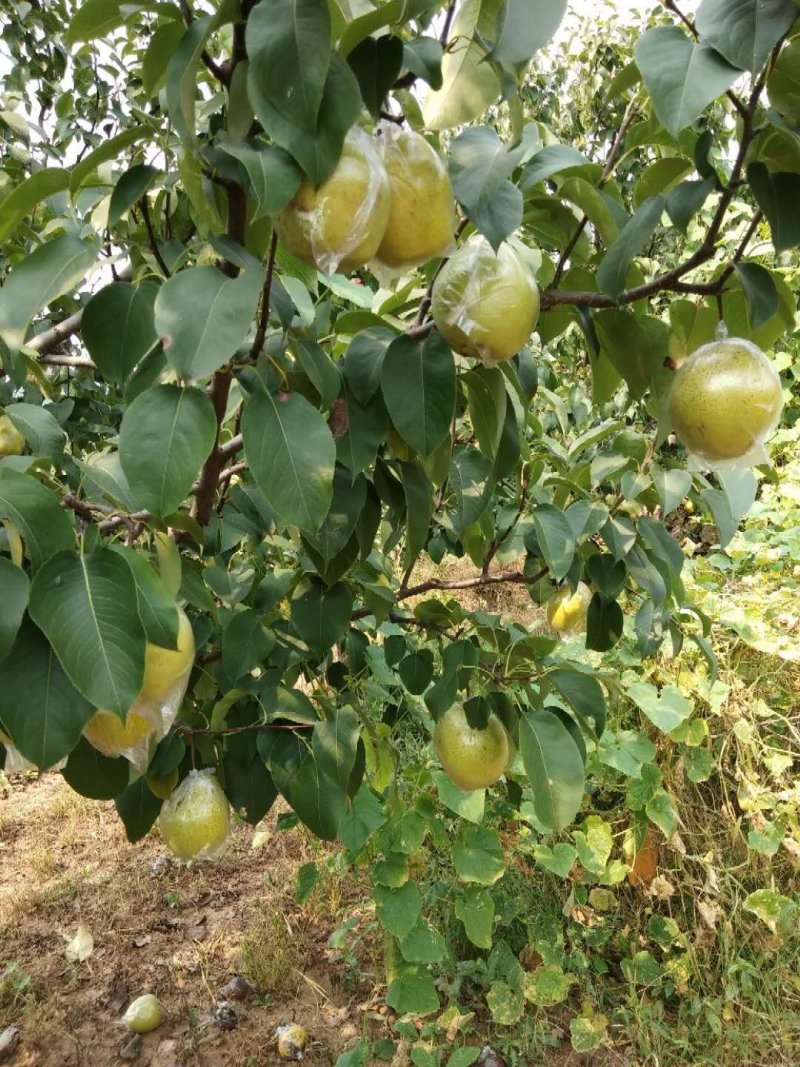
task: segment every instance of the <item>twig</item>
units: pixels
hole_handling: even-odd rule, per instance
[[[202,525],[207,525],[213,509],[214,498],[225,463],[225,456],[221,454],[221,449],[216,443],[203,467],[197,485],[197,490],[192,506],[191,516]],[[224,368],[214,374],[209,390],[217,421],[217,440],[225,415],[232,378],[230,370]]]
[[[439,36],[439,41],[443,46],[447,44],[455,12],[456,5],[455,0],[450,0],[446,11],[445,18],[441,32]]]
[[[165,262],[159,249],[153,228],[149,211],[146,195],[141,198],[139,202],[148,236],[149,242],[157,262],[162,272],[166,278],[170,277],[171,273]]]
[[[55,354],[42,356],[39,362],[44,365],[69,367],[70,368],[82,368],[93,369],[97,366],[90,358],[86,357]]]
[[[269,317],[272,280],[274,271],[278,237],[277,232],[273,230],[270,246],[264,283],[261,296],[261,303],[256,334],[249,355],[249,361],[254,362],[261,351],[265,340]]]

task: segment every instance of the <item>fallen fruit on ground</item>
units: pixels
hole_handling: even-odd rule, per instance
[[[283,1059],[298,1061],[302,1060],[308,1040],[307,1031],[297,1023],[286,1023],[278,1026],[275,1031],[279,1056]]]
[[[431,312],[439,330],[454,350],[463,355],[477,357],[489,365],[505,361],[515,355],[529,339],[537,321],[540,308],[539,292],[532,272],[520,254],[507,243],[502,244],[496,253],[484,236],[476,234],[471,237],[443,267],[435,283],[432,297]]]
[[[159,818],[160,831],[167,847],[178,858],[185,861],[215,859],[225,850],[230,832],[230,810],[227,798],[210,768],[199,771],[191,771],[164,803]]]
[[[750,341],[739,338],[727,338],[714,341],[696,350],[676,372],[670,391],[670,412],[676,434],[687,450],[703,462],[712,465],[751,466],[767,461],[764,445],[778,424],[782,408],[781,383],[777,372],[762,351]]]
[[[0,456],[16,455],[20,455],[23,451],[25,444],[25,440],[23,436],[16,428],[9,417],[6,414],[0,415]]]
[[[433,738],[434,747],[446,773],[453,783],[465,792],[491,786],[502,776],[508,764],[510,751],[507,733],[500,719],[493,713],[489,715],[485,729],[473,729],[468,720],[462,704],[455,704],[437,720]]]
[[[553,594],[546,606],[546,617],[550,626],[560,634],[564,635],[577,633],[585,630],[589,605],[592,598],[592,592],[585,583],[580,582],[574,592],[568,584]]]
[[[452,241],[455,224],[455,200],[445,164],[428,142],[418,133],[386,123],[380,130],[385,165],[388,172],[391,196],[388,220],[377,254],[378,261],[389,267],[397,269],[415,266],[444,253]]]
[[[147,743],[156,730],[156,723],[134,710],[129,711],[124,723],[116,714],[105,710],[98,710],[84,728],[83,734],[86,739],[96,750],[109,757],[116,757],[124,755]]]
[[[123,1021],[132,1032],[140,1034],[146,1034],[156,1029],[164,1021],[164,1014],[163,1009],[157,997],[152,994],[144,994],[131,1002],[123,1017]]]
[[[306,177],[302,181],[295,197],[277,216],[275,225],[280,238],[292,253],[330,275],[337,270],[347,273],[363,265],[374,256],[384,234],[389,214],[389,180],[382,159],[373,139],[356,126],[348,132],[341,159],[330,176],[317,190]]]
[[[184,611],[178,607],[179,621],[177,649],[168,649],[148,643],[146,647],[144,680],[139,697],[139,701],[154,701],[171,697],[176,689],[187,680],[194,659],[195,645],[191,624]]]

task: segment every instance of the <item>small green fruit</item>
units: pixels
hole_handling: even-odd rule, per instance
[[[163,1009],[157,997],[152,994],[144,994],[133,1001],[129,1006],[123,1017],[123,1021],[132,1032],[139,1034],[149,1033],[159,1027],[164,1019]]]
[[[24,451],[25,441],[23,436],[16,428],[9,417],[6,415],[0,415],[0,456],[20,455]]]

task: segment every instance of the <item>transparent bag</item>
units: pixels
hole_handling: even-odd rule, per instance
[[[278,235],[291,252],[329,276],[339,270],[348,273],[367,263],[375,254],[384,235],[390,207],[389,179],[375,140],[358,127],[352,127],[346,136],[341,157],[330,177],[317,189],[305,177],[292,202],[277,215],[275,224]]]
[[[718,339],[699,348],[686,359],[676,373],[670,390],[669,405],[675,433],[689,453],[693,466],[719,469],[752,467],[768,462],[765,444],[780,422],[783,403],[780,377],[766,355],[751,341],[740,338],[729,338],[723,332]]]
[[[528,265],[520,254],[505,241],[496,253],[483,235],[474,234],[444,265],[434,285],[431,311],[437,327],[454,350],[461,354],[477,357],[489,365],[505,361],[517,353],[529,339],[538,319],[540,304],[538,286]]]
[[[396,273],[420,265],[437,256],[449,255],[455,248],[453,237],[455,226],[455,201],[445,162],[420,134],[388,121],[378,125],[377,135],[391,190],[391,199],[385,231],[376,256],[376,274]]]
[[[230,836],[230,805],[212,770],[208,769],[190,771],[163,805],[159,818],[159,826],[163,840],[171,852],[179,859],[185,861],[211,861],[219,858],[227,848]]]

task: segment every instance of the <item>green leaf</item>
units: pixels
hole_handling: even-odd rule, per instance
[[[340,158],[345,136],[360,114],[362,106],[360,90],[357,79],[346,62],[338,52],[331,53],[322,99],[315,124],[309,128],[298,125],[275,108],[262,90],[262,79],[264,71],[264,56],[259,50],[264,41],[272,37],[272,27],[268,19],[261,19],[254,23],[254,12],[248,20],[247,35],[250,60],[248,74],[248,94],[257,116],[272,140],[289,152],[316,186],[321,185],[331,173]],[[258,33],[255,52],[251,50],[251,32]],[[305,0],[310,3],[319,4],[319,0]],[[258,31],[250,29],[255,25],[259,27]],[[293,0],[280,0],[289,3]]]
[[[782,936],[790,933],[796,929],[798,906],[795,902],[772,889],[762,889],[749,894],[744,903],[745,910],[754,914],[774,933]]]
[[[70,172],[60,168],[49,167],[38,170],[22,181],[6,197],[0,197],[2,212],[0,216],[0,244],[2,244],[31,210],[43,200],[69,188]]]
[[[332,645],[343,637],[348,628],[353,608],[352,597],[346,585],[340,583],[328,588],[318,579],[314,577],[299,587],[291,602],[291,617],[293,625],[302,639],[314,653],[321,657],[329,651]]]
[[[8,730],[21,754],[41,770],[46,770],[70,753],[77,743],[83,729],[95,710],[73,686],[63,670],[53,650],[39,629],[27,619],[21,626],[11,651],[0,666],[0,718]]]
[[[176,649],[179,626],[179,617],[174,598],[165,584],[142,553],[118,544],[107,546],[123,557],[130,568],[136,585],[136,589],[139,615],[148,641],[160,647],[172,649]]]
[[[85,242],[71,235],[64,235],[42,245],[9,272],[0,293],[0,339],[13,356],[22,345],[30,322],[39,312],[53,301],[74,288],[84,277],[96,260],[100,246],[98,240]]]
[[[102,755],[82,737],[70,753],[66,764],[62,771],[63,777],[73,790],[82,796],[96,800],[113,800],[128,786],[132,765],[123,757],[112,758]]]
[[[747,180],[758,204],[769,223],[773,242],[776,252],[780,252],[800,245],[800,217],[794,207],[800,194],[800,175],[789,172],[770,172],[763,163],[754,163],[747,167]]]
[[[364,406],[368,405],[380,386],[383,362],[387,348],[396,336],[395,332],[386,328],[373,326],[359,332],[349,344],[343,361],[344,373],[347,383],[357,401]]]
[[[109,228],[114,227],[124,214],[144,195],[160,172],[156,167],[145,164],[136,164],[128,169],[117,182],[114,188],[109,205],[108,222]]]
[[[609,309],[596,314],[592,320],[603,351],[619,375],[624,378],[634,399],[640,398],[652,383],[668,352],[669,330],[665,323],[653,316],[644,315],[640,316],[624,309]]]
[[[92,40],[98,37],[104,36],[124,22],[126,14],[121,11],[122,0],[85,0],[76,10],[67,28],[66,37],[71,44]]]
[[[453,863],[455,871],[462,881],[487,886],[492,885],[500,879],[505,872],[505,862],[502,845],[496,832],[486,827],[475,825],[464,825],[453,847]]]
[[[8,519],[18,528],[33,566],[38,567],[56,552],[74,546],[74,529],[70,515],[61,507],[55,494],[35,478],[3,466],[0,470],[0,519]]]
[[[558,196],[577,205],[596,228],[604,244],[608,247],[618,236],[618,223],[613,214],[605,195],[584,178],[576,176],[563,179],[558,189]]]
[[[618,236],[605,255],[597,273],[597,281],[602,291],[616,299],[625,289],[628,272],[634,258],[643,252],[659,222],[665,206],[665,199],[659,195],[645,201],[623,227]]]
[[[555,174],[575,167],[584,166],[589,162],[582,153],[568,145],[556,144],[545,146],[536,152],[524,167],[520,182],[521,188],[526,191]]]
[[[400,939],[406,937],[416,925],[422,910],[422,900],[419,888],[415,881],[410,880],[398,889],[378,887],[375,891],[377,906],[377,916],[381,924],[387,932]]]
[[[141,690],[144,674],[145,634],[139,619],[136,587],[129,565],[116,552],[102,546],[86,557],[74,551],[59,552],[38,570],[31,587],[29,611],[32,618],[50,640],[67,675],[78,690],[95,706],[116,713],[122,720]]]
[[[442,87],[427,93],[423,102],[422,111],[425,127],[434,130],[441,130],[463,125],[483,114],[489,104],[497,99],[501,91],[500,81],[491,64],[486,62],[487,50],[481,39],[495,39],[497,17],[501,6],[497,0],[467,0],[458,7],[450,32],[450,41],[458,43],[457,47],[447,48],[442,63]]]
[[[616,600],[604,598],[596,592],[590,603],[587,616],[586,648],[595,651],[607,651],[615,646],[622,634],[624,620],[622,611]]]
[[[666,199],[666,210],[670,218],[676,227],[685,232],[691,220],[717,186],[717,181],[715,177],[692,181],[684,181],[671,190]]]
[[[624,587],[627,577],[627,569],[623,560],[616,560],[610,554],[599,553],[590,557],[586,563],[586,574],[589,580],[601,595],[610,599],[617,597]]]
[[[404,44],[404,66],[411,72],[426,82],[434,90],[441,89],[443,82],[442,70],[443,48],[442,44],[434,38],[426,36],[420,36]]]
[[[225,792],[235,811],[244,813],[245,820],[251,825],[257,825],[271,808],[277,797],[278,790],[269,771],[260,757],[256,755],[246,764],[239,763],[230,753],[226,753],[223,763],[225,776]]]
[[[169,58],[166,73],[166,109],[180,139],[191,148],[196,142],[196,117],[197,71],[207,40],[222,19],[223,5],[219,13],[194,20],[188,27]]]
[[[604,731],[606,719],[606,704],[604,692],[597,678],[590,674],[568,668],[559,667],[546,675],[549,681],[566,699],[578,715],[592,723],[596,737],[601,737]]]
[[[222,637],[222,666],[227,677],[233,684],[257,666],[261,666],[275,645],[275,638],[264,629],[261,616],[257,611],[249,609],[232,614],[224,626]]]
[[[488,56],[497,62],[514,65],[528,62],[535,53],[550,41],[561,23],[567,7],[566,0],[505,0],[498,17],[497,34],[494,45]]]
[[[544,559],[555,581],[561,581],[569,571],[575,554],[576,542],[571,525],[563,512],[552,504],[539,504],[534,511],[534,526],[538,542]]]
[[[521,190],[508,180],[517,163],[516,154],[510,152],[492,127],[478,126],[463,131],[451,144],[449,170],[455,196],[470,219],[486,237],[495,249],[522,224],[523,198]]]
[[[302,129],[312,131],[316,129],[331,57],[331,30],[329,9],[324,0],[259,0],[247,19],[246,43],[250,66],[250,90],[252,102],[258,113],[258,101],[263,101],[288,122]],[[257,84],[257,97],[253,92]]]
[[[655,161],[642,174],[634,188],[633,199],[634,206],[638,208],[650,197],[669,191],[688,173],[694,169],[691,162],[682,157],[665,157]]]
[[[471,942],[479,948],[490,949],[492,945],[492,935],[495,907],[493,897],[487,889],[474,885],[469,885],[461,896],[457,897],[455,901],[455,915],[464,925],[467,936]]]
[[[427,1015],[440,1009],[440,1003],[433,977],[423,965],[405,965],[397,978],[391,981],[386,992],[386,1003],[399,1014]]]
[[[242,423],[245,453],[250,470],[258,486],[282,522],[298,526],[303,531],[313,534],[319,529],[328,513],[332,500],[336,449],[329,427],[321,414],[299,394],[280,394],[274,396],[262,391],[254,394],[246,401]]]
[[[375,120],[379,118],[386,96],[400,73],[403,64],[404,48],[402,39],[392,34],[378,38],[366,37],[349,53],[347,60],[358,81],[364,104]]]
[[[376,9],[372,10],[367,9],[365,13],[351,19],[342,32],[339,44],[339,52],[346,57],[360,41],[379,30],[396,23],[402,22],[407,12],[406,0],[387,0]]]
[[[313,862],[309,862],[302,865],[297,872],[295,887],[295,898],[298,904],[303,904],[308,900],[319,881],[321,874],[317,865]]]
[[[536,817],[543,826],[551,830],[563,829],[573,821],[582,803],[584,788],[584,767],[579,750],[563,722],[549,710],[526,711],[520,720],[520,751],[527,776],[533,792],[533,801]]]
[[[329,562],[345,549],[355,530],[366,501],[367,484],[365,478],[360,475],[352,481],[351,473],[341,466],[337,466],[334,475],[334,491],[330,508],[318,532],[313,535],[306,535],[306,540],[319,554],[325,562]]]
[[[372,466],[389,427],[389,419],[381,395],[375,397],[364,406],[352,395],[348,384],[345,389],[347,420],[347,429],[344,434],[335,438],[337,460],[353,473],[361,472]]]
[[[428,649],[422,649],[405,657],[398,665],[397,670],[404,685],[409,692],[415,695],[420,695],[425,691],[432,680],[434,671],[433,653]]]
[[[170,277],[159,290],[155,303],[155,324],[169,363],[183,377],[203,378],[211,375],[233,356],[247,338],[260,294],[263,278],[261,271],[247,271],[234,278],[229,278],[214,266],[195,266]]]
[[[171,514],[186,499],[202,465],[216,441],[217,424],[211,399],[205,391],[195,387],[181,388],[174,385],[157,385],[141,393],[126,410],[121,423],[119,453],[123,470],[138,505],[161,516]]]
[[[335,840],[347,809],[347,794],[340,786],[322,773],[305,742],[290,734],[282,733],[274,741],[270,751],[268,767],[276,785],[293,810],[315,835],[325,840]]]
[[[454,535],[460,538],[465,530],[476,523],[487,507],[495,484],[492,472],[492,463],[475,448],[467,448],[456,453],[451,461],[448,482],[449,487],[455,494],[455,507],[446,514]]]
[[[124,383],[142,359],[158,342],[154,318],[154,305],[158,290],[156,286],[146,282],[138,286],[125,282],[115,282],[98,291],[90,300],[84,309],[81,325],[82,336],[89,353],[107,382]]]
[[[684,499],[692,487],[693,480],[691,473],[681,468],[663,468],[655,464],[651,464],[650,473],[661,503],[664,516],[670,515]]]
[[[264,215],[273,216],[293,198],[298,189],[302,176],[301,171],[291,156],[281,148],[257,140],[249,142],[235,143],[221,142],[219,148],[236,159],[245,167],[250,183],[250,190],[257,203],[257,208],[250,221],[254,222]]]
[[[393,424],[404,440],[423,457],[428,457],[448,435],[455,408],[456,392],[456,374],[452,351],[438,332],[434,330],[422,343],[405,336],[396,337],[386,350],[381,371],[381,386],[384,399]]]
[[[91,178],[102,164],[114,159],[126,148],[150,135],[150,129],[145,126],[135,126],[124,130],[118,134],[104,141],[71,169],[70,188],[74,195],[79,191],[82,185],[86,184],[86,179]]]
[[[4,660],[13,645],[28,603],[29,581],[24,571],[4,557],[0,557],[0,661]]]
[[[577,850],[565,842],[559,842],[552,847],[539,843],[534,846],[534,857],[537,863],[546,870],[562,878],[567,878],[571,871],[577,857]]]
[[[144,777],[140,777],[125,789],[115,800],[115,807],[123,823],[128,841],[132,844],[146,837],[159,815],[163,801],[152,793],[147,784]]]
[[[695,25],[700,35],[735,67],[757,73],[765,65],[774,46],[788,31],[798,17],[798,9],[793,0],[703,0],[695,15]]]
[[[498,368],[479,367],[463,376],[462,380],[467,390],[469,415],[481,452],[490,459],[495,459],[503,434],[505,417],[509,404],[503,372]],[[521,377],[525,377],[529,368],[526,363],[521,362],[520,369]]]
[[[401,463],[403,488],[405,497],[407,532],[403,563],[404,568],[408,568],[427,544],[430,524],[434,510],[434,500],[433,487],[424,471],[414,463]]]
[[[691,716],[693,709],[691,701],[676,688],[671,686],[664,687],[660,693],[654,686],[644,682],[637,682],[627,688],[627,695],[644,713],[654,725],[664,732],[669,732],[675,729]]]
[[[353,708],[347,705],[335,709],[333,718],[321,721],[314,728],[312,736],[312,749],[316,762],[322,773],[346,789],[355,765],[360,731],[359,718]]]
[[[772,67],[766,84],[770,103],[781,115],[794,120],[800,118],[800,43],[796,38],[782,48],[776,63]]]
[[[770,320],[779,311],[779,298],[777,289],[772,275],[766,268],[755,262],[738,262],[735,267],[740,278],[743,290],[749,306],[750,323],[753,328],[757,328]]]
[[[5,407],[4,412],[11,420],[14,425],[24,436],[33,453],[38,456],[46,457],[55,461],[59,460],[63,453],[66,437],[55,417],[48,408],[26,403],[15,403]]]
[[[706,43],[694,43],[676,25],[653,27],[640,36],[634,45],[634,55],[659,120],[674,137],[700,115],[710,103],[727,91],[739,75],[739,71],[724,59]]]
[[[403,957],[407,962],[427,964],[440,962],[447,956],[447,943],[440,933],[431,927],[428,923],[421,919],[407,935],[400,941],[400,947]]]

